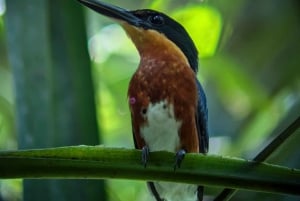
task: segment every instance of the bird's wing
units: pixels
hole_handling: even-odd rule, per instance
[[[208,114],[206,101],[206,97],[203,89],[199,81],[196,79],[197,86],[198,100],[197,107],[196,120],[198,135],[199,144],[200,148],[199,151],[202,153],[207,153],[209,148],[209,138],[207,122],[208,122]]]

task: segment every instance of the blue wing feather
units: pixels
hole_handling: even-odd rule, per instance
[[[207,153],[209,148],[209,136],[207,123],[208,121],[208,112],[207,107],[206,96],[202,87],[199,81],[196,79],[198,95],[198,102],[197,107],[196,122],[197,126],[199,143],[200,149],[199,151],[202,153]]]

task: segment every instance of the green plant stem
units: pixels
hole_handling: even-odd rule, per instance
[[[257,162],[262,162],[268,158],[273,152],[289,138],[292,134],[296,132],[296,131],[299,127],[300,123],[300,116],[298,117],[297,117],[295,121],[294,121],[283,131],[266,146],[261,152],[257,154],[253,160]],[[229,188],[225,188],[214,200],[215,201],[226,201],[230,200],[232,196],[236,193],[238,189]]]
[[[106,178],[115,178],[145,180],[157,180],[199,184],[216,187],[223,187],[275,193],[282,193],[300,195],[300,170],[290,169],[285,167],[233,158],[198,154],[187,154],[180,168],[175,171],[173,170],[174,158],[174,154],[166,152],[151,152],[149,161],[145,169],[140,162],[141,152],[136,150],[121,149],[115,148],[107,148],[99,146],[71,146],[55,148],[18,151],[0,152],[0,178],[33,178],[42,179],[58,178],[62,179],[73,178],[91,178],[95,179]]]

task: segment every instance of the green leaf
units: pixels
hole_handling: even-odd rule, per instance
[[[275,193],[282,193],[300,195],[300,170],[263,163],[258,163],[241,159],[218,156],[197,154],[187,154],[181,167],[175,171],[173,170],[174,158],[173,153],[165,152],[150,152],[151,159],[145,169],[142,165],[140,160],[141,152],[136,150],[131,150],[112,148],[106,148],[99,146],[72,146],[47,149],[17,151],[5,152],[0,152],[0,178],[59,178],[63,179],[68,178],[91,178],[95,179],[106,178],[116,178],[146,180],[159,180],[198,184],[216,187],[225,187]]]
[[[189,34],[193,40],[196,46],[199,51],[200,57],[206,57],[213,56],[215,53],[218,45],[222,27],[223,21],[222,23],[222,18],[219,12],[215,8],[208,6],[190,6],[192,7],[181,8],[173,14],[173,17],[181,23],[186,29]]]

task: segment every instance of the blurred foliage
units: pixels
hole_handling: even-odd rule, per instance
[[[42,0],[32,4],[30,0],[19,1],[15,0],[6,1],[5,24],[6,41],[8,56],[13,77],[15,106],[14,106],[18,149],[41,148],[68,145],[88,144],[93,145],[99,144],[99,134],[96,116],[93,85],[91,77],[90,62],[87,52],[86,39],[85,26],[82,7],[72,1]],[[92,200],[105,199],[104,181],[98,180],[36,180],[24,179],[23,184],[23,200],[72,200]],[[71,17],[78,15],[78,19]],[[72,25],[76,22],[76,26]]]
[[[194,5],[189,7],[183,8],[174,12],[173,17],[179,22],[184,25],[185,28],[193,39],[196,46],[199,51],[199,55],[200,59],[214,55],[216,51],[218,44],[222,28],[222,19],[218,11],[212,7],[206,5],[206,6],[201,5],[201,6]]]
[[[222,1],[214,0],[166,1],[158,0],[130,1],[112,0],[108,2],[128,9],[153,8],[164,12],[181,22],[187,29],[193,38],[199,50],[200,57],[200,64],[199,77],[206,91],[209,110],[209,126],[211,139],[210,153],[242,157],[250,159],[271,139],[281,131],[300,114],[300,60],[299,56],[300,48],[300,5],[298,0],[272,0],[258,1],[242,0]],[[139,58],[137,52],[124,32],[115,22],[86,9],[86,16],[89,52],[93,63],[92,69],[94,83],[96,87],[98,122],[100,126],[103,142],[106,146],[133,147],[131,132],[130,114],[127,105],[127,91],[128,83],[139,62]],[[14,99],[12,83],[12,76],[7,57],[7,45],[4,33],[6,28],[3,22],[4,3],[0,0],[0,143],[1,149],[11,149],[16,148],[16,135],[14,119]],[[152,200],[147,192],[146,185],[142,182],[113,180],[108,182],[107,191],[111,201],[135,200]],[[299,131],[272,155],[270,162],[296,168],[300,168],[299,144],[300,137]],[[245,192],[241,191],[231,200],[298,200],[292,196],[266,194],[255,192]],[[207,200],[213,197],[221,190],[206,188]],[[1,196],[4,196],[3,189],[5,184],[0,182]],[[78,41],[71,41],[74,49]],[[72,16],[73,20],[80,16]]]

